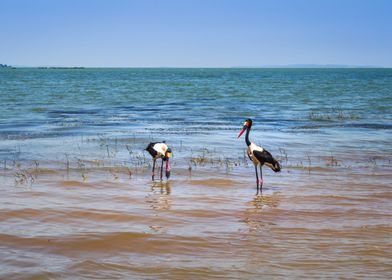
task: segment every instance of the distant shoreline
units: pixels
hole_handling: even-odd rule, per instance
[[[5,68],[15,68],[11,66],[6,64],[0,64],[0,69]]]
[[[107,68],[111,69],[115,68],[120,69],[161,69],[165,68],[172,69],[391,69],[392,67],[381,66],[371,65],[359,65],[337,64],[276,64],[254,65],[255,66],[250,65],[224,66],[225,67],[207,66],[196,66],[198,67],[190,66],[187,67],[183,66],[56,66],[50,65],[44,66],[40,65],[36,66],[14,65],[4,64],[0,64],[0,68],[26,68],[49,69],[84,69],[88,68],[95,69],[103,69]]]
[[[392,69],[392,67],[370,66],[348,66],[344,67],[334,66],[327,67],[321,66],[273,66],[247,67],[243,66],[233,67],[117,67],[113,66],[97,67],[84,66],[72,67],[60,67],[54,66],[56,67],[46,66],[11,66],[7,65],[5,66],[0,66],[0,69],[27,69],[56,70],[71,70],[94,69]]]
[[[46,69],[84,69],[87,67],[46,67],[40,66],[38,67],[33,67],[31,68]],[[29,68],[31,67],[26,67]]]

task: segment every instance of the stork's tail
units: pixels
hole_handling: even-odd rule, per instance
[[[153,147],[155,143],[149,143],[148,145],[144,150],[148,151],[151,155],[155,152],[154,151]]]

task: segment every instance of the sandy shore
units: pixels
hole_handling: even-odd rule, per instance
[[[265,188],[262,196],[256,197],[252,168],[243,166],[230,169],[206,166],[194,166],[192,170],[182,167],[173,168],[172,179],[167,182],[150,182],[148,166],[133,168],[111,166],[47,168],[32,165],[24,170],[26,178],[10,168],[1,172],[0,253],[2,278],[27,278],[31,279],[93,277],[116,278],[138,277],[146,279],[181,279],[188,277],[207,279],[224,277],[250,279],[262,277],[294,278],[389,278],[392,272],[391,245],[391,200],[390,184],[392,177],[388,166],[376,166],[359,169],[328,167],[301,168],[294,166],[284,168],[280,175],[265,171]]]

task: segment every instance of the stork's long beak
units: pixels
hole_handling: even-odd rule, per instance
[[[166,178],[169,179],[170,175],[170,169],[169,162],[169,158],[167,158],[166,163]]]
[[[247,128],[247,126],[243,126],[242,130],[240,131],[237,137],[238,138],[242,135]]]

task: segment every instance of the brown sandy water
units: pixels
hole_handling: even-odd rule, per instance
[[[190,173],[185,169],[173,169],[173,178],[168,182],[150,182],[147,168],[141,169],[130,178],[126,171],[118,169],[116,173],[93,167],[82,178],[80,170],[41,169],[32,183],[11,183],[14,175],[11,171],[3,171],[0,177],[1,196],[0,201],[0,279],[76,279],[80,278],[113,279],[137,278],[146,279],[219,279],[300,278],[387,279],[392,276],[392,198],[391,187],[392,175],[389,167],[376,166],[353,170],[348,168],[316,168],[310,169],[286,167],[280,175],[265,171],[265,188],[262,196],[256,196],[252,168],[238,168],[226,173],[208,168],[197,168]]]

